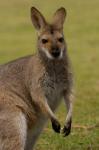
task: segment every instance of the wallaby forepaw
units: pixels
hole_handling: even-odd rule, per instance
[[[70,122],[69,122],[65,125],[64,126],[63,130],[62,128],[62,133],[64,137],[69,135],[71,131],[71,119]]]
[[[59,122],[57,120],[53,120],[52,123],[52,127],[55,132],[60,133],[61,126]]]

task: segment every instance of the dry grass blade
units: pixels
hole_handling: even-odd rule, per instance
[[[73,125],[73,128],[85,129],[90,130],[94,128],[98,128],[99,127],[99,123],[96,124],[91,126],[81,125],[75,125],[77,124]]]

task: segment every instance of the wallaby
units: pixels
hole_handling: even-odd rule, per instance
[[[32,150],[36,142],[48,119],[51,119],[52,127],[56,133],[61,133],[65,136],[69,135],[71,130],[72,112],[72,94],[73,96],[72,87],[73,79],[68,56],[67,53],[66,43],[64,38],[63,29],[63,25],[65,20],[66,14],[66,10],[62,7],[55,12],[52,23],[50,24],[46,21],[42,14],[34,7],[31,8],[31,16],[32,22],[35,28],[38,32],[37,53],[34,55],[24,57],[0,66],[0,150]],[[54,112],[60,103],[63,97],[67,108],[67,115],[65,124],[62,130],[59,122],[54,113]]]

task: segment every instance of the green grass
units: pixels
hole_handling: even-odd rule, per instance
[[[30,18],[30,7],[34,6],[40,9],[45,15],[47,19],[51,20],[52,15],[55,10],[61,6],[67,7],[68,16],[67,14],[67,20],[64,27],[65,36],[67,40],[68,46],[68,50],[72,63],[75,79],[75,85],[76,93],[74,105],[73,120],[73,126],[77,125],[84,126],[91,126],[99,123],[99,63],[99,0],[75,0],[77,1],[71,0],[40,0],[10,0],[10,2],[6,0],[0,1],[0,62],[1,64],[16,58],[29,54],[34,53],[36,49],[36,33],[32,25]],[[73,128],[70,136],[63,138],[62,135],[58,135],[52,131],[50,121],[47,128],[41,136],[37,144],[36,150],[95,150],[99,150],[99,127],[89,130],[81,128]],[[66,115],[65,106],[62,104],[58,110],[57,115],[62,125],[63,125]]]

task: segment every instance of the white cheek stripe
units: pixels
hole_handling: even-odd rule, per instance
[[[47,51],[45,51],[46,55],[49,59],[53,59],[53,55],[52,57],[51,54]]]
[[[63,56],[63,51],[62,49],[59,57],[61,60]]]
[[[50,53],[49,53],[47,49],[43,48],[42,49],[43,51],[49,59],[53,59],[53,58]]]

